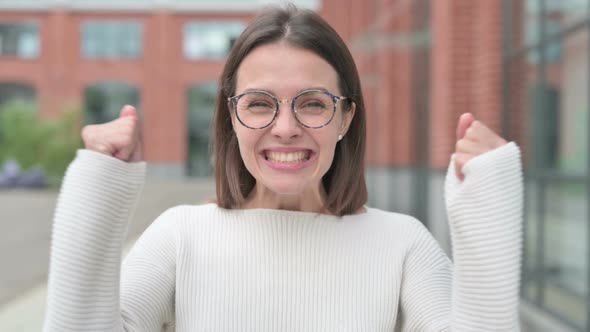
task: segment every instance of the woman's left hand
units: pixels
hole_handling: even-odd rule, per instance
[[[457,141],[454,156],[456,176],[462,181],[464,178],[462,171],[463,166],[471,159],[507,144],[507,141],[479,121],[475,120],[474,116],[469,113],[465,113],[458,119],[457,132]]]

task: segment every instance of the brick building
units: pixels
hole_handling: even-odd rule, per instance
[[[356,60],[362,79],[368,115],[367,172],[371,205],[411,214],[424,221],[446,250],[450,249],[442,192],[445,171],[455,144],[455,126],[460,113],[469,112],[509,139],[517,141],[523,148],[527,181],[523,294],[526,316],[560,331],[590,329],[589,281],[590,204],[588,166],[589,44],[590,0],[553,1],[495,0],[327,0],[298,2],[319,11],[346,40]],[[114,117],[123,103],[138,105],[145,123],[145,157],[150,163],[150,173],[172,176],[208,175],[210,171],[207,155],[207,137],[216,83],[231,43],[263,1],[243,1],[121,0],[117,1],[17,0],[0,2],[0,104],[17,96],[35,100],[42,116],[56,116],[69,102],[83,106],[87,123],[106,121]]]

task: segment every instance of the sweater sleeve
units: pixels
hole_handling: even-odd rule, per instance
[[[510,143],[471,160],[463,166],[465,179],[462,183],[455,175],[454,162],[449,166],[445,186],[445,195],[453,248],[454,274],[452,292],[452,325],[454,331],[492,330],[497,331],[519,331],[519,318],[518,313],[522,235],[523,184],[520,150],[515,143]]]
[[[127,163],[111,157],[87,150],[79,150],[75,159],[66,172],[58,199],[54,217],[48,287],[47,306],[43,331],[135,331],[135,318],[139,314],[133,307],[133,296],[129,295],[120,301],[120,288],[124,289],[123,294],[128,294],[129,286],[120,286],[121,257],[122,247],[126,237],[129,220],[144,182],[146,163]],[[152,307],[142,308],[150,315],[168,318],[167,308],[162,308],[154,301]],[[126,280],[138,279],[139,270],[151,268],[145,265],[138,267],[141,263],[136,258],[129,265],[133,271]],[[133,289],[135,298],[149,297],[149,289]],[[161,325],[159,329],[142,329],[142,331],[160,331]],[[147,280],[154,274],[146,274],[143,278]]]
[[[466,178],[462,182],[456,177],[453,159],[448,169],[445,186],[445,197],[453,247],[453,265],[423,226],[416,233],[415,240],[407,252],[402,283],[400,327],[402,331],[519,331],[518,310],[522,225],[522,173],[519,149],[513,142],[472,159],[462,168]]]

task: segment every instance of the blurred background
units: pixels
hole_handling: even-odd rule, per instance
[[[589,119],[590,0],[299,0],[294,4],[317,11],[333,25],[350,47],[361,75],[368,114],[368,149],[366,159],[371,206],[411,214],[422,220],[449,254],[450,243],[442,193],[445,171],[454,148],[456,121],[461,113],[468,112],[523,148],[526,184],[526,200],[521,312],[523,331],[590,331],[590,228]],[[114,120],[123,104],[137,105],[144,123],[145,156],[149,164],[147,181],[129,236],[130,244],[162,210],[181,203],[197,204],[213,196],[212,169],[208,152],[210,126],[218,78],[230,47],[258,9],[276,0],[0,0],[0,331],[40,331],[43,317],[53,209],[63,172],[81,145],[79,134],[81,126]]]

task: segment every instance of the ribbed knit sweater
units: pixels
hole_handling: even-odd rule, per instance
[[[227,210],[214,204],[172,207],[155,220],[138,240],[121,264],[121,253],[131,215],[144,182],[146,164],[124,162],[89,150],[80,150],[66,173],[55,211],[48,291],[48,302],[44,331],[268,331],[518,331],[518,298],[521,243],[522,179],[519,149],[513,142],[471,160],[464,166],[465,181],[456,178],[452,161],[448,171],[445,185],[446,203],[452,239],[454,263],[450,261],[424,226],[412,217],[367,207],[365,213],[340,217],[307,212],[265,209]]]

